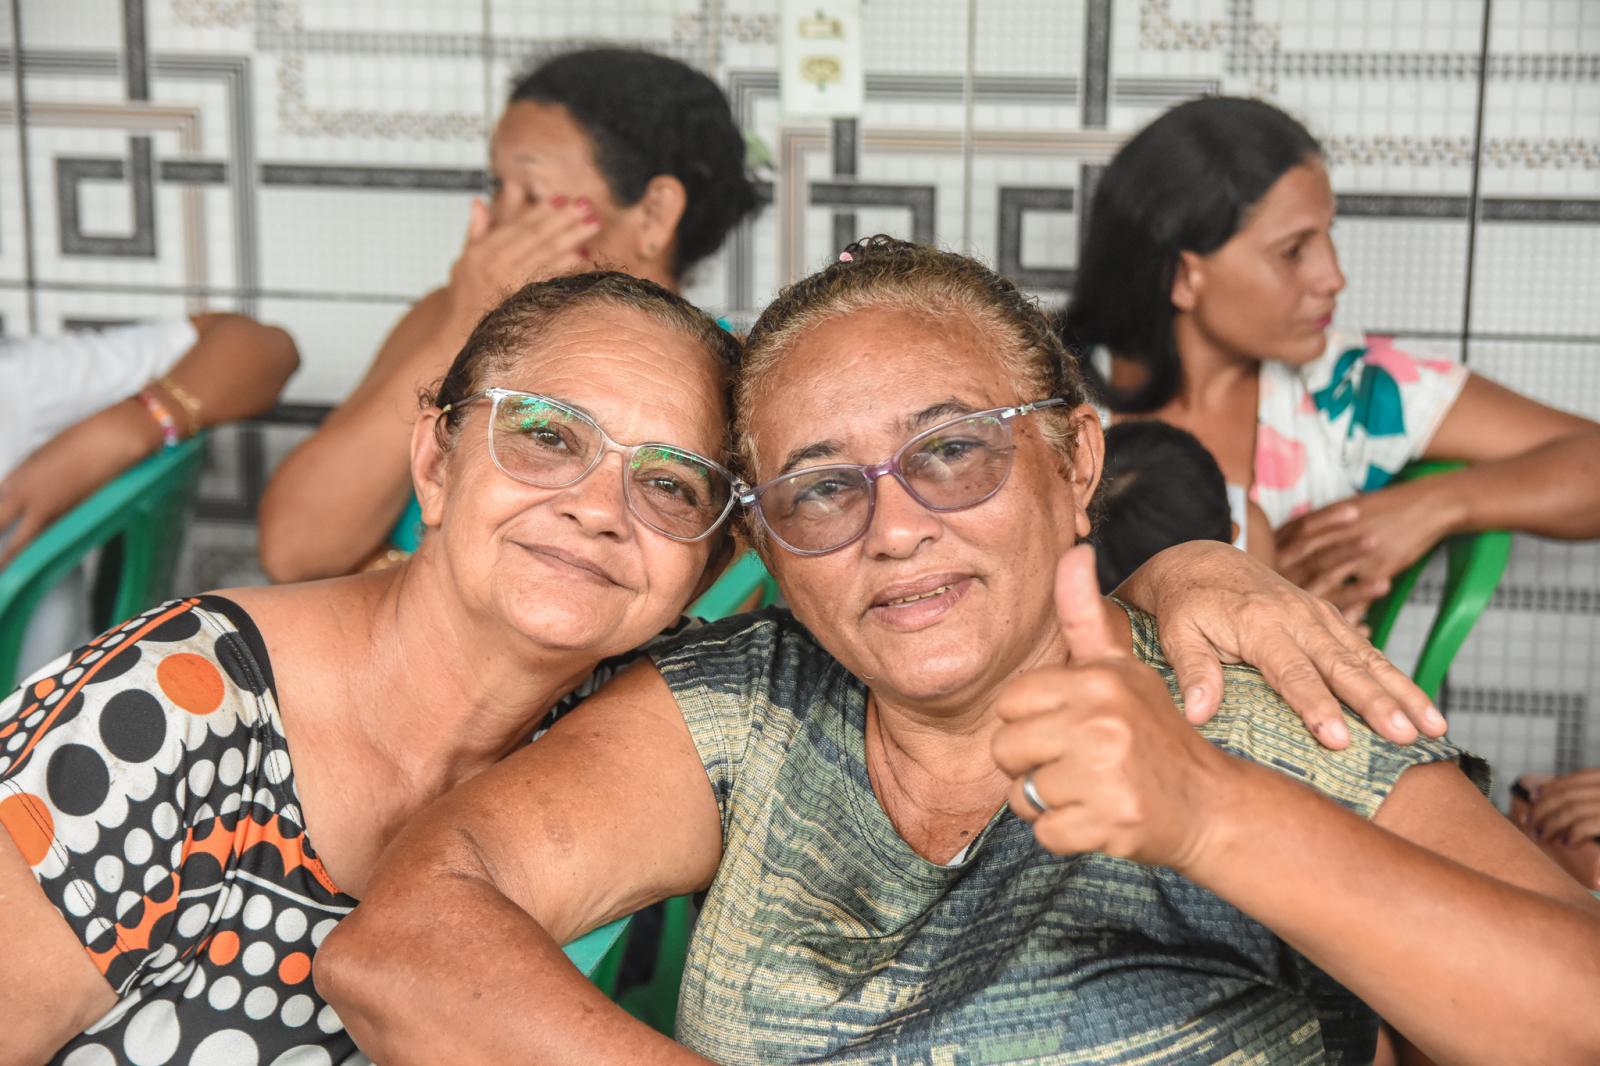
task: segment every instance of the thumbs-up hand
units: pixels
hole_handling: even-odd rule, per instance
[[[1164,683],[1154,671],[1139,661],[1113,621],[1112,606],[1098,592],[1092,548],[1081,544],[1065,554],[1058,565],[1055,590],[1058,619],[1069,656],[1065,664],[1040,667],[1010,681],[997,697],[997,712],[1005,723],[994,736],[992,750],[997,765],[1014,780],[1009,798],[1012,811],[1031,824],[1040,845],[1057,854],[1093,851],[1183,870],[1202,849],[1208,811],[1214,808],[1231,782],[1230,758],[1199,736],[1176,709]]]

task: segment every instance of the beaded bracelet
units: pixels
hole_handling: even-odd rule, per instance
[[[164,448],[171,449],[176,447],[180,439],[177,424],[171,413],[147,387],[135,396],[161,428]]]

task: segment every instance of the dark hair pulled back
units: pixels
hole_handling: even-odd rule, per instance
[[[1115,411],[1146,414],[1171,401],[1182,381],[1171,297],[1180,251],[1209,254],[1227,242],[1243,225],[1249,210],[1285,172],[1321,154],[1320,144],[1297,120],[1271,105],[1250,99],[1210,96],[1171,109],[1140,131],[1118,152],[1098,182],[1078,270],[1078,282],[1060,323],[1064,340],[1074,352],[1086,379]],[[1097,345],[1141,363],[1147,375],[1143,384],[1129,393],[1115,392],[1090,363],[1089,355]]]
[[[642,197],[651,178],[665,174],[678,178],[686,190],[686,206],[677,228],[675,273],[716,252],[732,228],[758,208],[758,195],[745,170],[745,143],[723,92],[709,77],[677,60],[637,49],[595,48],[566,53],[546,60],[516,81],[509,102],[528,101],[561,105],[589,136],[597,164],[618,204],[631,205]]]

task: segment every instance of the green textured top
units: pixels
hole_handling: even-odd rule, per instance
[[[720,806],[725,852],[691,941],[678,1012],[678,1038],[716,1062],[1042,1063],[1365,1062],[1372,1058],[1377,1020],[1368,1009],[1262,925],[1176,873],[1094,853],[1055,857],[1035,844],[1029,827],[1002,808],[959,862],[943,867],[921,858],[896,832],[871,790],[864,758],[865,689],[786,611],[775,609],[700,628],[650,651],[683,712]],[[1352,745],[1340,752],[1324,750],[1255,670],[1230,666],[1221,710],[1201,732],[1225,750],[1287,773],[1365,817],[1374,813],[1405,768],[1463,754],[1440,740],[1394,746],[1351,718]],[[1149,617],[1131,611],[1136,652],[1178,692]],[[1463,766],[1485,788],[1488,768],[1467,756]]]

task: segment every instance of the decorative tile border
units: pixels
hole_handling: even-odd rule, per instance
[[[1031,188],[1002,186],[998,191],[999,229],[997,269],[1022,287],[1063,291],[1070,290],[1076,279],[1076,269],[1056,267],[1030,267],[1022,262],[1022,223],[1024,215],[1030,211],[1072,212],[1075,201],[1074,189],[1067,188]]]
[[[129,137],[129,162],[125,167],[123,160],[57,156],[55,162],[59,247],[63,256],[88,257],[157,258],[151,140],[148,136]],[[80,188],[86,181],[128,181],[133,231],[126,236],[85,233],[80,220]]]

